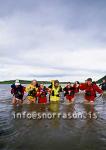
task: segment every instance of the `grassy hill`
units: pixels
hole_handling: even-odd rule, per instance
[[[10,80],[6,81],[1,81],[0,84],[12,84],[16,81],[14,80]],[[26,80],[19,80],[21,84],[30,84],[31,82],[32,81]],[[49,83],[51,82],[45,81],[38,81],[38,83],[50,84]]]
[[[97,82],[98,84],[103,82],[102,81],[104,78],[106,81],[106,74],[105,76],[98,80]]]
[[[16,81],[14,80],[10,80],[6,81],[0,81],[0,84],[12,84]],[[20,83],[23,84],[30,84],[32,82],[29,80],[20,80]],[[38,81],[39,85],[41,83],[46,84],[50,84],[50,81]],[[98,80],[97,82],[98,84],[102,82],[103,78],[104,79],[106,80],[106,74],[105,76]],[[68,82],[59,82],[62,84],[66,84]]]
[[[16,81],[14,80],[10,80],[6,81],[1,81],[0,84],[12,84]],[[19,80],[21,84],[30,84],[31,82],[32,81],[26,80]],[[50,81],[38,81],[39,84],[43,83],[44,84],[50,84]],[[61,82],[61,84],[66,84],[66,82]]]

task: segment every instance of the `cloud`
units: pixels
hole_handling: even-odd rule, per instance
[[[55,1],[33,1],[35,0],[27,1],[19,1],[17,2],[12,0],[6,3],[2,2],[0,8],[0,44],[0,80],[17,79],[15,78],[26,79],[31,79],[35,78],[39,80],[45,80],[58,79],[62,81],[77,80],[82,81],[91,76],[95,81],[106,74],[106,68],[105,70],[106,63],[105,59],[106,51],[106,45],[105,41],[106,37],[106,27],[105,15],[106,11],[105,5],[105,1],[100,2],[100,1],[95,2],[76,1],[61,0]]]

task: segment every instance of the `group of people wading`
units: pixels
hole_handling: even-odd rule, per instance
[[[96,98],[96,93],[103,94],[103,91],[106,91],[106,80],[103,80],[103,84],[102,82],[98,87],[96,83],[97,82],[92,82],[92,80],[93,79],[89,78],[84,82],[86,83],[80,83],[77,81],[73,84],[69,82],[67,84],[64,88],[62,88],[58,80],[56,80],[52,81],[50,86],[48,87],[44,86],[44,84],[37,84],[39,83],[35,80],[34,80],[26,87],[20,84],[20,83],[17,79],[13,85],[11,85],[11,94],[13,95],[12,104],[15,105],[22,105],[24,100],[28,99],[27,100],[29,104],[33,103],[37,103],[46,104],[48,103],[47,96],[48,94],[49,96],[49,101],[50,103],[59,102],[61,98],[61,96],[60,96],[63,91],[64,95],[64,101],[66,102],[73,103],[75,99],[76,93],[79,93],[80,90],[84,91],[84,100],[86,103],[90,103],[93,104]],[[23,100],[25,92],[26,94],[27,92],[27,96]]]

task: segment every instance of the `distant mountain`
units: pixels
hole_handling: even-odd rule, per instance
[[[0,84],[11,84],[15,83],[15,80],[10,80],[6,81],[0,81]],[[32,82],[29,80],[19,80],[21,84],[30,84]],[[43,83],[44,84],[50,84],[50,81],[38,81],[39,84]],[[106,80],[106,75],[100,79],[97,81],[96,81],[98,84],[102,82],[103,78],[104,79]],[[66,84],[68,82],[60,82],[60,84]]]
[[[105,76],[98,80],[97,83],[101,83],[104,78],[106,81],[106,74]]]
[[[15,83],[15,80],[10,80],[6,81],[0,81],[0,84],[11,84]],[[19,80],[21,84],[30,84],[31,82],[32,81],[26,80]],[[38,83],[49,84],[51,82],[47,81],[38,81]]]
[[[6,81],[0,81],[0,84],[11,84],[15,83],[15,80],[10,80]],[[30,81],[20,80],[19,79],[20,83],[25,84],[32,82]]]
[[[6,81],[0,81],[0,84],[14,84],[15,82],[15,80],[10,80]],[[19,80],[21,84],[30,84],[31,82],[32,81],[26,80]],[[52,82],[48,81],[38,81],[39,84],[43,83],[44,84],[50,84]],[[59,82],[62,84],[66,84],[68,82]]]

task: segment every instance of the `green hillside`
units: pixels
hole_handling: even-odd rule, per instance
[[[10,80],[6,81],[0,81],[0,84],[12,84],[16,81],[14,80]],[[29,80],[19,80],[21,84],[30,84],[32,82]],[[50,81],[38,81],[39,85],[41,83],[46,84],[50,84]],[[98,84],[102,82],[103,78],[104,79],[106,80],[106,76],[103,77],[97,81]],[[66,84],[68,82],[59,82],[62,84]]]
[[[7,81],[0,81],[0,84],[12,84],[16,81],[14,80],[11,80]],[[30,84],[31,82],[32,81],[26,80],[19,80],[21,84]],[[43,83],[44,84],[50,84],[50,81],[38,81],[39,84]],[[66,82],[61,82],[61,84],[66,84]]]
[[[98,80],[97,82],[98,84],[103,82],[102,81],[104,78],[106,81],[106,74],[105,76]]]
[[[1,81],[0,84],[12,84],[16,81],[14,80],[10,80],[6,81]],[[19,80],[21,84],[30,84],[31,82],[32,81],[26,80]],[[45,81],[38,81],[38,83],[50,84],[49,83],[51,82]]]

